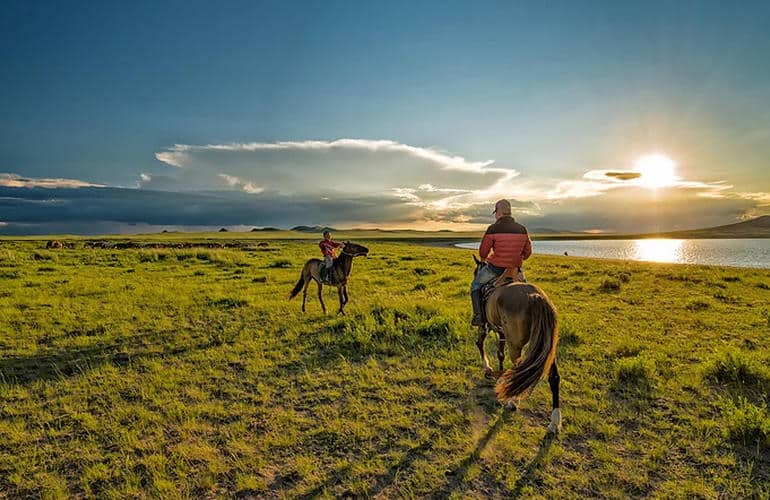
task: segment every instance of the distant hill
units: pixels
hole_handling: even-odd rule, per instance
[[[669,232],[659,234],[662,236],[676,238],[770,238],[770,214],[749,220],[737,223],[707,228],[691,230]]]
[[[556,234],[575,233],[575,231],[558,230],[549,228],[545,228],[535,227],[537,228],[528,229],[529,234]]]
[[[316,226],[309,226],[302,225],[296,226],[291,228],[291,231],[304,232],[308,232],[312,233],[317,232],[319,233],[325,230],[332,231],[336,231],[336,229],[330,227],[322,226],[314,225]]]
[[[257,228],[256,227],[251,230],[251,232],[271,232],[280,231],[280,229],[273,227],[271,227]]]

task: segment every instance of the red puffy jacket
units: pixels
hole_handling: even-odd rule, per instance
[[[517,223],[511,216],[503,216],[493,224],[489,226],[482,240],[479,250],[480,257],[495,266],[503,268],[518,268],[532,254],[531,241],[525,227]],[[489,256],[491,250],[493,255]]]
[[[343,243],[336,242],[332,240],[323,240],[318,244],[321,250],[324,257],[328,256],[335,257],[335,249],[338,248],[344,247]]]

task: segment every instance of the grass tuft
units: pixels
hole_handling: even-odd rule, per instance
[[[211,306],[217,308],[223,309],[227,309],[238,308],[246,306],[249,303],[244,299],[229,297],[226,297],[210,301]]]
[[[734,392],[741,394],[750,394],[767,399],[770,394],[770,369],[763,363],[754,354],[730,349],[721,353],[707,364],[704,371],[704,378],[714,383],[721,385]]]
[[[605,292],[618,292],[621,288],[621,282],[617,279],[609,277],[606,277],[602,282],[599,288],[600,291]]]
[[[688,303],[685,307],[687,310],[692,312],[705,311],[711,307],[709,303],[699,300]]]
[[[720,292],[716,292],[713,296],[714,298],[723,303],[728,304],[738,304],[740,303],[739,299],[733,296],[725,295],[724,293]]]
[[[741,397],[735,402],[728,402],[724,410],[724,417],[727,429],[727,434],[730,440],[745,446],[755,447],[762,452],[770,451],[770,418],[766,407],[760,407]]]
[[[616,389],[620,392],[633,395],[640,397],[650,397],[655,387],[655,366],[652,361],[641,357],[619,359],[616,365]]]

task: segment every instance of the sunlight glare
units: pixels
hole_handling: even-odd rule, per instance
[[[650,154],[638,158],[634,165],[635,169],[642,175],[638,180],[639,185],[651,189],[655,189],[674,185],[678,179],[675,173],[676,163],[670,158],[661,154]]]
[[[636,256],[637,260],[670,263],[675,263],[682,261],[682,248],[683,240],[673,239],[641,239],[634,242]]]

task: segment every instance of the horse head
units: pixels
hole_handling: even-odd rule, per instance
[[[473,254],[473,258],[475,263],[474,275],[474,279],[475,277],[483,265],[483,261],[482,261],[477,258],[475,254]]]
[[[367,256],[370,249],[359,244],[353,243],[349,241],[344,241],[344,247],[342,252],[352,257],[361,256]]]

